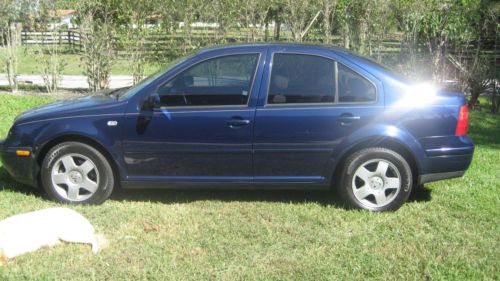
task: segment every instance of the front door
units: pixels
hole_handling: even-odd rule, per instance
[[[128,176],[126,181],[177,182],[215,182],[252,181],[252,142],[255,108],[249,102],[258,89],[254,89],[253,85],[261,55],[260,53],[216,56],[204,59],[185,69],[161,85],[151,94],[157,99],[156,106],[153,111],[131,109],[126,115],[123,144],[124,158]]]

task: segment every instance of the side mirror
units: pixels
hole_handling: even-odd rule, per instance
[[[142,102],[139,108],[143,111],[151,111],[155,109],[160,107],[160,98],[158,94],[154,94],[147,96]]]

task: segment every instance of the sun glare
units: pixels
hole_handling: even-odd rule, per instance
[[[428,105],[434,102],[437,97],[438,88],[434,84],[430,83],[422,83],[406,86],[404,90],[403,95],[399,101],[398,100],[397,106],[408,107],[420,107]]]

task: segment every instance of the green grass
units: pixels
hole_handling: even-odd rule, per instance
[[[110,247],[94,256],[87,245],[65,244],[21,256],[0,269],[0,280],[68,280],[110,279],[123,280],[145,279],[202,280],[206,279],[225,280],[285,279],[302,280],[429,280],[500,280],[500,195],[500,116],[482,112],[471,112],[470,136],[476,141],[477,147],[472,165],[464,177],[429,184],[412,196],[410,201],[395,213],[375,213],[342,209],[328,192],[284,191],[118,191],[104,205],[72,207],[86,216],[94,225],[97,231],[104,234],[110,241]],[[41,198],[40,192],[16,183],[0,167],[0,219],[15,214],[59,205]],[[46,103],[49,99],[1,94],[0,99],[0,138],[5,135],[16,114],[37,104]]]
[[[19,50],[18,73],[21,74],[40,74],[41,70],[40,61],[36,59],[36,55],[33,47],[23,47]],[[62,52],[61,57],[65,63],[65,65],[62,73],[66,75],[83,75],[84,65],[81,59],[81,55],[68,50]],[[118,75],[131,75],[133,71],[129,60],[124,57],[119,57],[114,60],[111,69],[111,74]],[[158,70],[158,69],[166,67],[166,65],[162,65],[146,64],[145,69],[146,75],[150,74]],[[6,50],[1,48],[0,49],[0,62],[3,66],[3,60],[6,54]],[[4,68],[0,69],[0,73],[5,73]]]

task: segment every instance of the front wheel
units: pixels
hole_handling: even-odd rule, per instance
[[[339,192],[343,200],[348,206],[361,209],[365,209],[373,211],[383,211],[396,210],[406,202],[411,192],[412,186],[412,174],[411,169],[407,161],[399,154],[392,150],[384,148],[365,148],[353,154],[346,159],[344,169],[341,178],[341,183],[339,187]]]
[[[113,171],[107,159],[97,150],[89,145],[77,142],[66,142],[57,145],[48,152],[42,164],[41,175],[41,179],[43,187],[49,197],[59,202],[73,204],[100,204],[106,200],[111,194],[114,186],[114,180]]]

